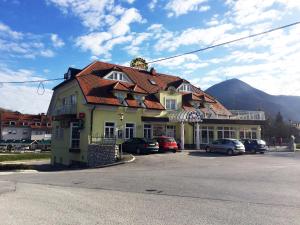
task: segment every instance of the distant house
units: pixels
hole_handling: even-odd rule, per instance
[[[22,114],[18,112],[2,112],[0,115],[0,129],[1,133],[0,140],[40,140],[50,140],[51,138],[52,121],[50,117],[49,117],[44,114],[33,115],[27,114]]]
[[[153,68],[149,71],[96,61],[81,70],[70,68],[65,75],[65,81],[55,87],[48,112],[53,118],[52,153],[52,163],[60,163],[66,165],[79,162],[87,164],[88,146],[97,137],[105,140],[116,139],[119,144],[125,140],[135,137],[154,138],[161,135],[165,135],[173,137],[180,141],[182,148],[195,148],[199,149],[201,145],[205,145],[219,138],[261,138],[261,126],[264,122],[265,118],[264,112],[258,111],[229,111],[216,99],[193,85],[188,81],[179,77],[158,73]]]
[[[292,122],[292,127],[296,128],[296,129],[300,130],[300,122]]]

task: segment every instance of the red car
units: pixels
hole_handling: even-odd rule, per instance
[[[159,150],[160,152],[171,151],[175,153],[177,150],[178,152],[178,146],[174,138],[173,137],[161,136],[157,138],[156,139],[159,144]]]

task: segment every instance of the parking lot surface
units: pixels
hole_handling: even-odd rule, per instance
[[[211,154],[198,151],[185,151],[180,153],[158,154],[136,156],[136,161],[123,165],[98,169],[54,172],[0,174],[0,218],[1,224],[300,224],[300,153],[273,153],[227,157],[223,155]]]

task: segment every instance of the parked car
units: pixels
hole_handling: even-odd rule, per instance
[[[159,151],[162,152],[171,151],[175,153],[177,150],[178,152],[178,146],[176,141],[173,137],[161,136],[157,138],[156,139],[159,145]]]
[[[264,140],[256,139],[244,139],[242,141],[245,147],[245,151],[248,152],[255,154],[258,152],[262,154],[266,151],[268,150],[268,148],[265,141]]]
[[[141,154],[148,154],[152,152],[158,152],[159,150],[159,146],[156,140],[151,139],[139,138],[133,138],[126,141],[122,144],[122,150],[125,152],[127,152]]]
[[[205,150],[207,151],[205,152],[215,152],[224,153],[228,155],[241,154],[245,153],[245,148],[243,144],[243,143],[238,140],[234,139],[219,139],[214,141],[213,140],[212,144],[206,146]]]

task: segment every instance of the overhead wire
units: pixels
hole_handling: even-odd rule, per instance
[[[292,23],[282,26],[271,29],[261,32],[242,37],[227,41],[212,45],[206,47],[191,51],[175,55],[154,60],[148,62],[146,63],[151,64],[171,59],[176,58],[195,53],[208,50],[214,48],[222,46],[229,44],[247,39],[248,39],[259,36],[279,30],[294,26],[300,24],[300,20],[296,22]],[[51,79],[38,80],[22,81],[0,81],[0,89],[5,84],[17,84],[34,83],[38,83],[37,94],[42,95],[45,93],[45,89],[44,82],[56,81],[60,80],[64,80],[64,78],[55,78]],[[215,41],[211,42],[214,43],[214,42]]]

